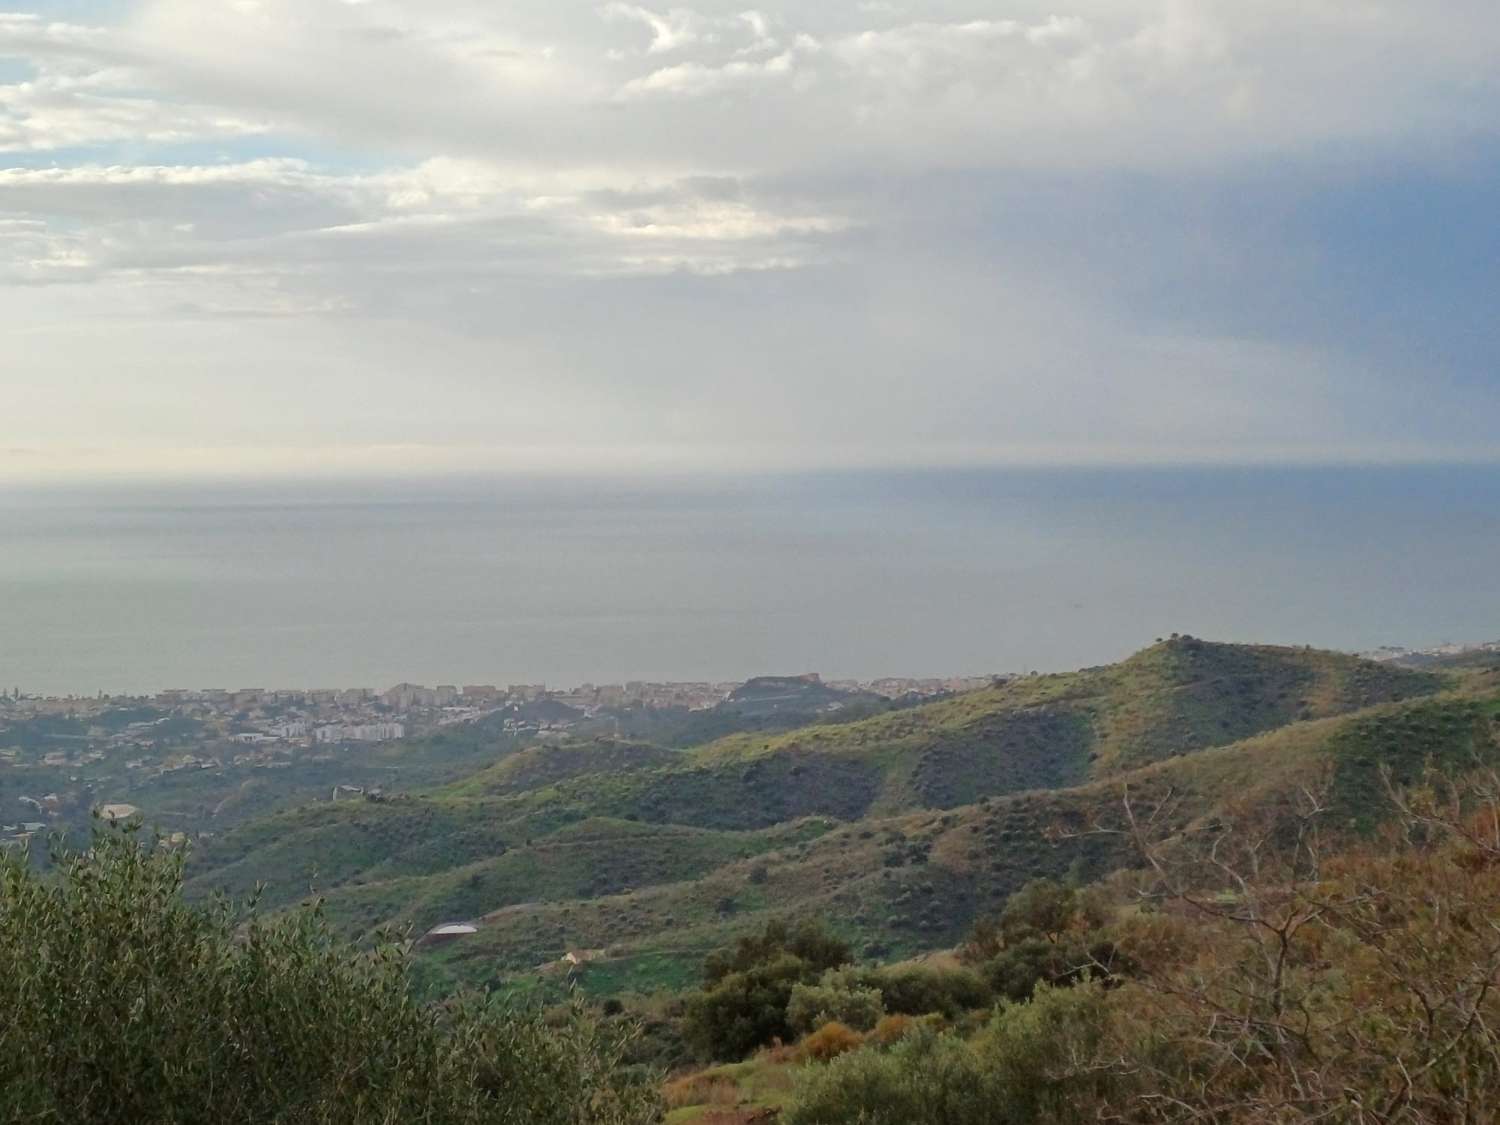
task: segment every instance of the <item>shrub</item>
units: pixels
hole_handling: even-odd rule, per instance
[[[838,970],[831,970],[816,984],[797,984],[792,989],[787,1009],[787,1022],[794,1031],[805,1033],[831,1021],[836,1021],[861,1031],[869,1031],[885,1013],[881,994],[876,988],[862,987],[851,975]]]
[[[239,914],[224,900],[205,910],[188,906],[181,898],[182,858],[113,831],[97,833],[91,851],[58,854],[51,878],[38,874],[24,855],[0,857],[0,1101],[0,1121],[278,1122],[339,1125],[415,1120],[433,1123],[644,1123],[655,1119],[659,1097],[650,1086],[628,1082],[616,1066],[622,1044],[576,1005],[555,1029],[534,1013],[507,1010],[470,994],[436,1007],[418,1003],[409,987],[405,947],[386,945],[364,954],[333,938],[317,911],[300,911],[273,921]]]
[[[1109,1034],[1110,1015],[1105,992],[1098,982],[1088,982],[1073,989],[1039,984],[1030,1002],[1002,1006],[989,1026],[975,1038],[975,1049],[998,1104],[1004,1108],[998,1119],[1007,1122],[1045,1121],[1051,1123],[1096,1121],[1098,1107],[1106,1104],[1118,1084],[1114,1070],[1101,1064]]]
[[[1110,1017],[1105,993],[1095,985],[1071,990],[1039,989],[1034,1002],[1002,1008],[989,1028],[971,1041],[918,1026],[885,1051],[857,1051],[832,1060],[826,1067],[812,1068],[800,1075],[797,1100],[787,1116],[787,1125],[980,1125],[1075,1125],[1094,1120],[1113,1089],[1113,1072],[1102,1064]]]
[[[787,1019],[793,988],[799,984],[813,985],[824,971],[849,963],[852,955],[847,944],[831,936],[817,923],[805,922],[793,929],[779,921],[771,921],[760,934],[741,938],[733,949],[712,953],[704,963],[705,989],[688,997],[685,1012],[685,1034],[707,1058],[737,1059],[776,1039],[791,1040],[796,1032]]]
[[[947,968],[930,965],[908,965],[870,971],[864,978],[866,983],[880,991],[886,1011],[911,1015],[938,1013],[951,1020],[969,1009],[987,1007],[992,1001],[992,993],[985,981],[977,972],[966,968]]]
[[[1308,1119],[1447,1122],[1492,1120],[1500,1097],[1500,959],[1492,920],[1500,915],[1500,774],[1483,770],[1457,781],[1433,772],[1422,790],[1389,792],[1399,823],[1374,843],[1352,844],[1342,855],[1322,855],[1323,794],[1304,793],[1294,828],[1246,819],[1187,851],[1148,840],[1145,847],[1162,898],[1188,913],[1190,954],[1181,964],[1149,963],[1141,984],[1124,989],[1140,1039],[1127,1062],[1143,1073],[1157,1105],[1207,1120],[1223,1105],[1235,1105],[1241,1121]]]
[[[688,1039],[707,1057],[726,1060],[743,1058],[756,1048],[777,1039],[790,1040],[794,1034],[787,1021],[787,1010],[794,985],[810,982],[816,975],[807,963],[794,956],[784,954],[776,961],[729,973],[710,988],[690,995],[685,1003],[684,1032]]]
[[[827,1062],[838,1056],[857,1049],[863,1044],[863,1037],[857,1032],[842,1023],[836,1021],[825,1024],[802,1040],[800,1049],[804,1057],[816,1062]]]
[[[876,1024],[871,1034],[873,1041],[882,1046],[890,1046],[912,1032],[917,1026],[917,1020],[911,1016],[899,1013],[884,1015]]]
[[[972,964],[991,960],[1007,948],[1024,941],[1040,940],[1052,944],[1062,944],[1069,936],[1099,929],[1108,920],[1103,898],[1097,889],[1080,889],[1047,878],[1031,880],[1010,896],[998,917],[983,918],[976,922],[961,950],[962,958]]]
[[[985,1087],[974,1051],[960,1039],[919,1030],[901,1040],[889,1051],[854,1051],[832,1060],[827,1066],[806,1069],[798,1075],[795,1102],[786,1115],[786,1125],[924,1125],[995,1125],[1000,1120],[985,1103]]]
[[[848,944],[830,934],[817,922],[805,921],[792,928],[782,921],[773,920],[758,934],[740,938],[733,949],[713,953],[705,960],[704,973],[705,984],[712,985],[730,973],[770,963],[785,955],[791,955],[806,963],[815,975],[829,969],[850,963],[854,957]]]
[[[1054,985],[1074,983],[1086,976],[1093,961],[1091,952],[1075,942],[1055,944],[1032,936],[1007,947],[983,967],[984,976],[996,994],[1015,1001],[1028,999],[1039,982]]]

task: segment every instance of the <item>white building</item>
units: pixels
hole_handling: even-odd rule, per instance
[[[339,724],[320,727],[315,730],[315,740],[320,743],[353,742],[380,742],[399,739],[405,736],[404,724],[395,722],[364,724]]]

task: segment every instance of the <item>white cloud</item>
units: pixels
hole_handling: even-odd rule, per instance
[[[667,53],[692,44],[700,40],[700,19],[695,12],[682,9],[675,9],[660,14],[640,6],[616,1],[606,5],[603,11],[608,18],[630,20],[645,24],[651,31],[652,38],[648,48],[649,53]]]
[[[125,426],[140,447],[198,442],[199,400],[217,404],[223,445],[243,449],[291,424],[306,442],[431,443],[481,448],[492,434],[524,432],[527,445],[681,448],[711,431],[777,454],[816,444],[832,461],[1032,450],[1147,450],[1369,442],[1379,419],[1348,419],[1347,389],[1362,378],[1393,386],[1411,373],[1381,351],[1329,341],[1281,307],[1301,300],[1318,308],[1343,275],[1275,220],[1281,196],[1262,215],[1219,214],[1211,178],[1268,168],[1267,182],[1326,151],[1359,161],[1454,162],[1498,129],[1500,14],[1481,0],[1448,0],[1441,17],[1403,0],[1070,0],[902,2],[697,0],[680,6],[592,0],[140,0],[116,25],[92,26],[0,13],[0,166],[0,317],[9,377],[24,386],[0,429],[0,445],[99,444]],[[1246,303],[1250,283],[1291,293],[1254,322],[1220,306]],[[68,415],[83,382],[99,408]],[[1223,295],[1240,269],[1250,280],[1233,301]],[[1157,214],[1163,184],[1182,191]]]
[[[699,96],[758,82],[777,80],[792,75],[795,65],[795,54],[789,51],[761,61],[734,60],[717,66],[707,66],[697,63],[683,63],[660,69],[626,83],[618,95],[625,100],[652,94],[666,94],[692,97]]]
[[[110,32],[103,28],[44,20],[33,13],[0,13],[0,57],[27,58],[60,54],[94,57],[109,56]]]
[[[1062,9],[1022,0],[1000,17],[978,0],[952,0],[941,19],[848,3],[744,7],[706,0],[697,7],[536,2],[498,8],[470,0],[335,2],[331,0],[147,0],[119,27],[97,28],[12,16],[0,21],[0,54],[22,55],[41,72],[31,87],[7,86],[4,142],[9,148],[42,150],[135,137],[150,143],[273,132],[399,150],[408,160],[446,154],[562,165],[602,163],[751,173],[830,164],[1057,164],[1110,167],[1140,162],[1143,140],[1157,166],[1284,151],[1330,139],[1478,128],[1500,81],[1489,62],[1500,49],[1500,22],[1477,0],[1455,0],[1447,20],[1422,19],[1406,5],[1335,0],[1311,7],[1280,0],[1245,6],[1222,0],[1078,0]],[[724,129],[719,96],[728,93],[755,104],[755,129]],[[652,103],[668,98],[681,103],[664,121]]]
[[[826,258],[825,242],[850,228],[848,218],[785,202],[757,199],[734,181],[635,182],[601,187],[598,178],[514,178],[493,164],[445,159],[374,173],[339,175],[316,171],[302,160],[266,159],[234,164],[198,166],[94,166],[0,170],[0,215],[13,215],[12,238],[0,241],[0,269],[9,280],[42,283],[113,277],[139,286],[187,276],[200,293],[229,286],[232,296],[217,303],[240,312],[246,308],[245,278],[276,286],[272,303],[281,310],[287,289],[303,293],[310,316],[326,310],[330,290],[340,307],[358,307],[356,272],[373,270],[451,288],[520,271],[536,276],[589,277],[677,272],[722,275],[740,269],[788,268]]]

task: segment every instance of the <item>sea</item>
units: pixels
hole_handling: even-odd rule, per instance
[[[1224,640],[1361,649],[1500,639],[1500,466],[1409,467],[1014,469],[602,478],[528,477],[179,483],[0,484],[0,688],[47,694],[142,693],[171,688],[387,687],[396,682],[572,685],[637,680],[736,680],[759,674],[817,672],[833,679],[1055,671],[1113,661],[1173,631]]]

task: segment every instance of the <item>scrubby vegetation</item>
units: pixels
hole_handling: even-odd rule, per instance
[[[739,1059],[759,1048],[814,1036],[827,1025],[838,1025],[837,1040],[873,1031],[888,1017],[932,1016],[949,1021],[990,1003],[992,991],[978,972],[952,962],[863,966],[853,965],[851,948],[815,923],[804,921],[793,927],[774,920],[760,933],[740,939],[734,948],[710,955],[705,964],[703,989],[686,997],[686,1033],[708,1059]],[[898,1039],[904,1024],[887,1024],[884,1036]]]
[[[826,1063],[801,1067],[787,1125],[1003,1125],[1097,1121],[1254,1123],[1311,1121],[1435,1123],[1490,1121],[1500,1097],[1500,944],[1494,920],[1500,913],[1500,778],[1484,772],[1461,783],[1433,774],[1424,788],[1387,795],[1396,817],[1382,836],[1329,851],[1323,837],[1329,805],[1313,790],[1291,809],[1238,809],[1234,817],[1184,834],[1159,835],[1155,808],[1131,808],[1104,830],[1127,835],[1141,851],[1144,873],[1089,892],[1105,930],[1132,958],[1136,976],[1125,980],[1097,963],[1073,989],[1039,981],[1025,1001],[1003,1000],[973,1033],[916,1028],[893,1042],[873,1037]],[[970,955],[1003,954],[1007,941],[1024,940],[1013,928],[1023,914],[1050,921],[1035,929],[1058,941],[1080,923],[1066,888],[1033,884],[994,924],[977,927]]]
[[[332,936],[316,912],[298,912],[269,921],[237,914],[226,901],[201,909],[181,901],[181,858],[128,835],[101,831],[88,851],[62,854],[47,876],[16,855],[0,859],[0,1121],[196,1123],[200,1122],[375,1123],[402,1121],[644,1125],[658,1117],[655,1091],[619,1066],[623,1045],[578,1007],[551,1021],[462,994],[437,1007],[416,1002],[408,986],[405,949],[392,945],[359,953]]]
[[[1093,1121],[1109,1089],[1109,1074],[1101,1068],[1092,1075],[1087,1068],[1100,1057],[1107,1022],[1100,991],[1094,986],[1068,994],[1044,988],[1029,1003],[1001,1008],[973,1038],[923,1028],[905,1036],[888,1049],[871,1048],[845,1052],[828,1066],[807,1069],[787,1121],[788,1125],[1021,1125],[1033,1122],[1071,1123]]]
[[[761,933],[740,939],[733,949],[710,955],[704,967],[705,988],[687,999],[685,1025],[687,1037],[711,1058],[730,1059],[742,1057],[758,1046],[793,1037],[789,1009],[795,988],[815,982],[824,971],[849,963],[852,955],[848,946],[817,926],[805,923],[793,929],[773,920]]]

